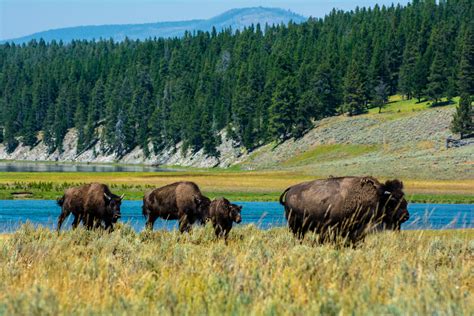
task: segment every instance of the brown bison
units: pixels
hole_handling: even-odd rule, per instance
[[[356,242],[363,238],[368,230],[381,225],[387,229],[399,230],[402,223],[408,220],[409,216],[407,208],[407,202],[404,197],[403,184],[400,180],[389,180],[383,184],[373,177],[334,177],[324,180],[317,180],[298,184],[288,188],[280,197],[280,202],[285,208],[285,214],[290,228],[294,234],[300,238],[304,238],[305,233],[309,230],[318,233],[322,241],[329,240],[337,236],[345,238],[349,241]]]
[[[120,209],[123,196],[118,196],[112,193],[106,184],[93,183],[67,189],[62,197],[57,201],[62,210],[59,216],[57,229],[59,231],[63,222],[71,212],[75,216],[71,227],[76,228],[81,220],[88,229],[95,227],[99,227],[103,221],[106,229],[112,229],[114,224],[121,217]]]
[[[166,220],[179,220],[179,230],[182,232],[189,231],[192,225],[196,220],[203,224],[209,212],[210,199],[204,196],[197,185],[192,182],[176,182],[153,190],[146,193],[143,199],[143,208],[142,206],[143,215],[147,218],[146,227],[149,229],[153,229],[154,222],[160,217]]]
[[[240,223],[242,219],[241,214],[242,207],[231,203],[225,198],[219,198],[213,200],[210,205],[208,217],[212,223],[217,237],[224,237],[226,240],[232,227],[233,222]]]

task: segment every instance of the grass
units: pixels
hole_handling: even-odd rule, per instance
[[[423,100],[420,102],[415,98],[408,100],[404,100],[401,95],[395,95],[390,97],[389,102],[383,109],[382,107],[382,113],[379,113],[379,108],[373,108],[369,109],[368,114],[370,115],[381,116],[381,115],[388,119],[395,119],[406,115],[412,113],[425,110],[437,107],[433,103],[433,101]],[[453,106],[459,102],[459,97],[452,98],[452,103],[447,106]],[[447,99],[442,99],[440,103],[443,104],[447,103]]]
[[[137,233],[127,226],[120,226],[114,233],[91,232],[80,229],[61,233],[26,225],[0,243],[0,314],[18,315],[128,314],[254,315],[293,314],[332,315],[345,314],[366,315],[406,314],[469,315],[474,314],[472,245],[474,230],[426,231],[413,231],[398,233],[381,233],[368,237],[365,243],[356,248],[343,248],[333,245],[318,245],[312,235],[300,243],[285,229],[260,230],[253,226],[238,227],[232,231],[227,245],[214,239],[211,227],[193,229],[191,234],[180,235],[176,232],[161,231]]]
[[[325,161],[345,159],[351,158],[363,155],[372,152],[379,150],[379,146],[373,145],[347,144],[331,144],[329,145],[319,145],[314,148],[299,154],[297,154],[288,160],[282,163],[282,166],[291,166],[304,165],[312,163]]]
[[[66,188],[83,183],[100,182],[108,184],[114,192],[126,194],[126,199],[135,200],[142,199],[144,192],[155,187],[182,180],[193,181],[199,185],[205,194],[212,198],[218,196],[225,196],[234,201],[277,201],[281,193],[286,188],[297,183],[314,179],[315,177],[302,173],[279,171],[258,172],[208,171],[186,171],[179,172],[138,173],[134,172],[100,173],[11,173],[5,172],[0,174],[0,199],[12,199],[14,192],[29,192],[33,194],[28,198],[39,199],[55,199],[61,196]],[[440,180],[436,181],[416,180],[404,180],[407,195],[412,202],[457,203],[474,203],[474,180]]]

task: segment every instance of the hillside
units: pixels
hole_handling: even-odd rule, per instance
[[[430,2],[420,2],[413,5],[350,11],[333,11],[323,19],[309,19],[304,23],[273,26],[266,29],[249,28],[239,32],[224,31],[212,34],[200,32],[181,38],[115,42],[107,41],[81,41],[63,45],[57,43],[31,42],[25,45],[0,45],[0,98],[0,140],[12,153],[20,143],[34,147],[41,132],[50,152],[62,147],[67,131],[77,130],[79,151],[91,148],[99,135],[102,143],[101,151],[121,157],[139,147],[147,152],[151,141],[155,154],[162,154],[163,148],[181,147],[196,152],[202,151],[211,156],[217,154],[222,131],[228,132],[228,137],[250,151],[270,141],[301,137],[311,126],[311,121],[324,119],[343,112],[356,115],[364,112],[367,104],[377,104],[379,100],[396,94],[437,101],[443,97],[461,95],[461,90],[470,92],[474,66],[470,54],[474,45],[474,27],[466,13],[474,6],[469,2],[441,2],[433,6]],[[245,22],[241,11],[237,10],[225,14],[212,22],[226,21]],[[92,133],[98,125],[102,125],[101,135]],[[414,33],[409,30],[423,28],[424,32]]]
[[[20,38],[8,40],[9,42],[13,42],[19,44],[28,42],[33,39],[38,40],[42,38],[47,42],[54,40],[58,41],[69,42],[73,40],[82,40],[107,39],[111,38],[115,41],[122,41],[127,37],[133,40],[137,39],[142,40],[157,37],[155,38],[181,37],[187,31],[211,31],[214,26],[218,31],[228,28],[235,30],[258,24],[263,25],[286,24],[290,21],[298,23],[305,21],[305,17],[283,9],[275,8],[251,7],[253,8],[245,8],[233,9],[209,19],[199,19],[187,21],[163,22],[140,24],[112,25],[82,26],[54,29],[36,33]]]
[[[157,155],[152,155],[148,158],[144,157],[143,150],[138,147],[128,154],[120,158],[114,155],[101,154],[101,144],[99,140],[93,148],[80,153],[77,152],[77,132],[72,128],[66,135],[62,154],[57,151],[48,155],[47,147],[42,141],[31,150],[25,146],[19,146],[12,154],[7,154],[4,145],[0,144],[0,159],[23,160],[94,162],[107,162],[155,164],[205,168],[216,167],[249,170],[283,170],[303,172],[309,175],[321,176],[354,175],[368,174],[413,179],[474,179],[474,144],[457,148],[446,149],[445,144],[446,138],[451,135],[449,128],[455,105],[431,108],[428,102],[417,104],[414,100],[404,101],[395,96],[388,107],[380,114],[375,111],[355,117],[337,116],[314,122],[315,127],[299,139],[291,139],[279,144],[268,144],[249,152],[224,136],[222,132],[223,142],[218,148],[220,159],[206,156],[202,149],[196,153],[189,151],[183,154],[181,149],[182,143],[178,144],[176,151],[166,150]]]

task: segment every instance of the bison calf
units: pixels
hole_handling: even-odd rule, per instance
[[[217,237],[224,237],[226,240],[232,227],[233,222],[240,223],[242,219],[241,214],[242,207],[231,203],[225,198],[219,198],[212,201],[210,205],[209,213],[208,217],[212,223]]]
[[[123,196],[117,196],[111,192],[106,184],[93,183],[67,189],[62,197],[57,201],[62,210],[58,219],[57,230],[59,231],[63,222],[69,214],[73,213],[74,217],[72,225],[73,229],[77,227],[81,219],[88,229],[100,226],[103,220],[106,229],[113,228],[113,224],[121,217],[120,209]]]

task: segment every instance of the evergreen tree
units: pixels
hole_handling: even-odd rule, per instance
[[[25,113],[23,129],[22,133],[23,135],[22,142],[26,145],[32,147],[36,144],[37,140],[36,133],[36,126],[35,121],[34,110],[32,104],[32,96],[25,86],[22,93],[22,102],[23,110]]]
[[[474,100],[474,23],[470,22],[468,25],[463,37],[461,59],[460,63],[459,80],[458,86],[461,91],[461,97],[459,103],[453,116],[453,120],[451,126],[451,130],[455,133],[459,133],[462,139],[466,136],[470,136],[474,134],[474,125],[473,121],[474,113],[472,108],[472,104]]]
[[[346,74],[344,82],[344,107],[347,112],[351,115],[361,114],[366,111],[365,107],[366,97],[365,89],[366,91],[363,75],[357,62],[353,60],[350,65]]]
[[[472,108],[473,100],[472,96],[465,94],[461,96],[459,104],[456,109],[456,113],[453,115],[453,120],[451,124],[451,130],[455,133],[459,133],[462,140],[463,137],[474,134],[474,125],[473,121],[474,113]]]
[[[459,73],[458,84],[461,94],[466,94],[472,96],[474,95],[474,22],[471,21],[466,27],[466,29],[462,38],[462,50],[460,62],[459,67]]]
[[[157,154],[165,148],[171,149],[181,142],[195,150],[204,149],[210,156],[220,140],[219,133],[224,129],[244,147],[251,149],[277,138],[298,137],[311,127],[311,120],[333,115],[344,109],[352,115],[364,112],[369,101],[380,105],[384,94],[380,82],[388,87],[389,94],[402,93],[408,98],[416,97],[420,101],[427,96],[434,99],[459,95],[473,95],[473,1],[416,1],[405,6],[362,8],[349,12],[334,10],[323,19],[312,19],[300,24],[266,26],[264,32],[258,25],[234,32],[230,30],[188,33],[182,38],[113,42],[109,40],[89,41],[75,41],[67,44],[41,41],[22,45],[0,44],[0,126],[3,130],[4,142],[14,149],[19,141],[31,146],[41,137],[53,150],[61,146],[59,138],[71,127],[76,126],[79,152],[92,148],[101,138],[101,150],[121,156],[138,146],[147,154],[149,140]]]
[[[273,94],[272,101],[270,108],[270,123],[269,129],[272,136],[276,138],[285,139],[291,136],[291,131],[293,130],[293,126],[295,122],[295,111],[297,99],[296,98],[296,89],[297,85],[294,77],[288,77],[281,81],[277,86]]]
[[[8,120],[6,126],[5,124],[3,142],[5,143],[6,147],[6,151],[7,153],[11,153],[16,149],[19,144],[18,140],[15,137],[15,129],[13,125],[13,121],[9,120]]]
[[[444,60],[441,53],[437,52],[434,57],[433,61],[430,68],[430,74],[428,78],[429,83],[428,83],[426,91],[428,97],[435,101],[435,103],[439,103],[438,102],[446,91],[447,82],[446,75],[446,69]]]

